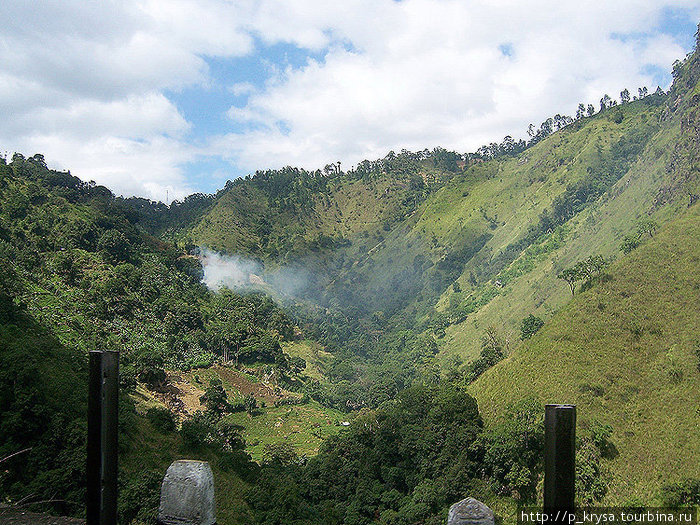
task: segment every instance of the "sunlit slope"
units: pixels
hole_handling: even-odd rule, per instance
[[[616,154],[612,150],[634,133],[640,144],[630,161],[632,165],[659,127],[658,121],[662,108],[645,100],[619,108],[619,113],[608,112],[577,122],[515,157],[476,164],[431,195],[415,213],[386,236],[353,270],[364,279],[357,279],[380,304],[410,282],[413,286],[403,299],[407,303],[436,305],[450,323],[456,323],[454,311],[472,302],[477,303],[465,320],[447,328],[447,336],[440,341],[445,353],[457,353],[467,358],[476,354],[483,329],[490,323],[502,327],[514,337],[521,319],[534,312],[546,317],[568,299],[566,285],[556,280],[557,269],[592,253],[610,254],[617,249],[618,239],[645,210],[638,197],[620,210],[617,203],[611,207],[618,214],[624,210],[624,217],[606,225],[606,243],[576,242],[581,235],[576,225],[581,223],[583,232],[592,204],[551,235],[538,238],[529,252],[521,253],[531,245],[521,242],[545,210],[550,210],[555,199],[566,191],[567,187],[588,178],[590,170]],[[573,251],[556,255],[557,249],[574,246]],[[456,279],[462,291],[455,293],[452,284]],[[610,199],[612,189],[599,200]],[[619,184],[627,184],[624,176]],[[503,287],[497,285],[496,280],[502,281]],[[617,123],[615,115],[622,115]]]
[[[490,290],[495,297],[468,317],[466,321],[448,328],[443,345],[444,352],[470,357],[475,355],[484,327],[490,325],[498,326],[511,341],[517,341],[521,320],[532,313],[546,319],[570,298],[566,284],[556,278],[559,271],[593,255],[617,257],[622,238],[634,228],[637,221],[650,216],[660,223],[679,215],[700,192],[698,173],[700,153],[698,134],[700,95],[696,94],[697,63],[694,54],[678,74],[665,103],[656,107],[645,107],[643,101],[620,107],[621,125],[627,124],[620,141],[636,140],[644,126],[648,133],[636,158],[630,158],[629,168],[614,185],[553,233],[539,240],[493,278],[501,281],[504,287]],[[562,169],[567,173],[595,166],[596,160],[582,154],[568,160],[561,149],[566,141],[565,134],[556,134],[539,146],[548,147],[551,153],[569,164]],[[611,119],[618,110],[614,107],[591,121],[578,134],[586,130],[598,145],[606,137],[611,138],[611,130],[617,129]],[[466,293],[484,294],[484,286],[469,288],[469,274],[477,271],[480,261],[475,258],[467,264],[459,281]],[[492,256],[506,249],[503,240],[506,226],[496,232],[485,248],[493,247]],[[445,308],[459,298],[449,290],[441,298],[440,307]],[[516,220],[521,224],[533,218],[521,213]],[[523,154],[534,156],[537,148]]]
[[[492,291],[495,297],[463,322],[448,328],[443,347],[447,353],[454,352],[467,357],[475,355],[484,327],[495,324],[513,342],[518,341],[520,321],[532,313],[546,320],[570,298],[568,286],[556,277],[560,271],[592,255],[618,256],[621,239],[633,229],[636,221],[657,211],[658,221],[675,214],[669,210],[659,213],[654,206],[656,196],[668,177],[666,170],[671,153],[668,146],[678,133],[677,126],[669,124],[658,128],[648,140],[637,159],[632,159],[630,169],[610,189],[549,235],[541,238],[509,265],[497,272],[486,285],[469,286],[469,278],[483,262],[476,258],[468,263],[459,281],[465,294]],[[636,107],[632,104],[623,108],[624,121],[619,126],[602,116],[577,133],[586,133],[590,144],[596,149],[604,140],[616,140],[652,119],[659,120],[660,108],[646,108],[640,104]],[[494,238],[485,246],[491,252],[479,254],[483,259],[499,254],[520,234],[523,228],[537,220],[537,215],[551,203],[553,190],[545,191],[538,203],[518,207],[503,227],[494,232]],[[564,178],[567,183],[596,162],[582,154],[552,172],[542,187],[552,186],[557,179]],[[545,155],[566,159],[566,150],[572,141],[555,136]],[[454,299],[450,289],[441,299],[440,305],[444,308]],[[496,285],[497,280],[502,282],[502,288]]]
[[[637,501],[648,503],[653,501],[662,485],[682,479],[700,476],[700,462],[696,454],[700,447],[700,413],[697,408],[700,397],[700,206],[695,205],[681,218],[669,223],[632,253],[619,259],[609,270],[610,279],[578,295],[545,325],[536,336],[478,379],[470,388],[486,420],[497,419],[507,405],[528,396],[537,396],[542,403],[576,403],[581,430],[594,420],[613,425],[612,441],[620,454],[609,463],[613,476],[608,497],[610,503]]]
[[[281,194],[291,193],[295,198],[275,197],[268,187],[261,188],[252,180],[239,181],[219,197],[214,205],[191,230],[190,235],[196,243],[229,253],[254,255],[270,261],[301,258],[319,249],[338,247],[331,239],[337,240],[355,237],[359,234],[373,235],[401,219],[406,212],[409,186],[406,180],[388,176],[368,181],[343,178],[323,180],[318,188],[302,188],[302,183],[287,183]]]

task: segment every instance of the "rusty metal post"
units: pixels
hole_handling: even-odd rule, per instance
[[[575,445],[576,411],[575,405],[557,405],[551,404],[545,406],[545,467],[544,490],[544,511],[550,513],[554,511],[564,511],[573,512],[575,501]]]
[[[117,483],[118,461],[118,369],[119,353],[110,351],[106,352],[92,351],[90,355],[89,378],[88,420],[87,465],[87,525],[117,525]]]

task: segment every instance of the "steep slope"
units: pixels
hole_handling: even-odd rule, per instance
[[[445,294],[439,308],[450,302],[462,313],[471,293],[483,294],[483,287],[535,240],[544,241],[530,231],[539,226],[539,216],[573,185],[584,186],[591,179],[605,190],[615,181],[600,172],[613,167],[618,178],[640,154],[647,140],[657,131],[664,96],[651,96],[640,101],[606,111],[593,117],[577,121],[516,156],[508,155],[489,161],[474,156],[447,171],[434,168],[418,154],[402,153],[408,160],[398,167],[384,158],[382,168],[359,175],[357,171],[329,177],[284,170],[262,174],[232,184],[190,233],[194,242],[233,253],[249,253],[271,261],[291,261],[311,267],[318,281],[310,297],[337,297],[341,302],[362,304],[391,315],[413,303],[419,313],[426,314],[457,278],[464,295],[451,299]],[[598,198],[601,192],[597,187],[582,198]]]
[[[660,487],[684,478],[700,478],[700,435],[700,413],[697,409],[700,390],[700,208],[696,203],[683,217],[673,221],[630,254],[621,258],[610,268],[608,277],[591,289],[579,294],[544,326],[533,338],[479,378],[470,388],[486,420],[497,420],[509,404],[533,395],[543,403],[575,403],[578,407],[580,431],[597,422],[613,426],[611,441],[619,455],[608,461],[612,476],[607,501],[616,504],[635,501],[645,503],[657,501]]]
[[[417,211],[414,222],[406,225],[372,257],[376,264],[367,270],[372,288],[386,292],[390,287],[382,283],[386,271],[400,272],[399,268],[410,268],[418,261],[423,278],[421,292],[443,311],[448,324],[461,324],[461,333],[453,335],[448,329],[447,349],[459,346],[476,347],[482,330],[466,331],[473,323],[474,317],[463,323],[468,314],[489,304],[491,298],[509,293],[508,285],[523,273],[510,266],[530,246],[537,248],[535,257],[571,241],[564,229],[547,234],[552,225],[543,225],[540,218],[545,211],[551,215],[554,203],[564,200],[568,188],[582,186],[597,175],[595,171],[612,162],[627,163],[641,154],[640,147],[654,131],[660,110],[656,105],[660,100],[649,99],[619,109],[625,117],[618,124],[606,113],[572,124],[514,158],[497,159],[473,166],[462,175],[443,187]],[[521,305],[521,301],[508,298],[495,309],[502,311]],[[477,325],[503,324],[503,320],[488,317]],[[636,136],[635,148],[623,148],[632,133]],[[555,287],[538,294],[546,299],[556,292]],[[520,312],[512,312],[513,323],[520,321]],[[450,286],[456,279],[460,292]],[[497,280],[506,285],[502,290],[495,284]],[[592,191],[582,198],[596,198]],[[531,306],[522,305],[523,311],[531,310]],[[563,225],[569,217],[564,217],[558,221]]]
[[[239,426],[228,427],[224,445],[219,435],[204,427],[194,445],[175,433],[174,424],[164,432],[133,408],[137,382],[154,389],[166,386],[164,367],[186,369],[208,365],[228,354],[250,365],[263,363],[281,379],[300,384],[304,380],[291,369],[288,355],[284,354],[279,342],[294,336],[290,318],[269,298],[259,295],[242,296],[229,291],[213,294],[201,282],[201,266],[195,257],[142,231],[131,207],[116,199],[107,188],[86,184],[67,173],[48,169],[41,154],[26,158],[16,153],[10,163],[0,158],[0,384],[0,458],[20,453],[4,462],[0,482],[3,503],[57,500],[51,507],[55,512],[79,514],[84,511],[87,374],[87,350],[103,349],[120,350],[120,511],[122,523],[155,521],[159,484],[169,463],[178,457],[199,457],[213,462],[217,484],[228,498],[219,506],[222,523],[240,522],[247,509],[241,495],[246,486],[242,479],[255,467],[243,452]]]
[[[212,206],[191,229],[190,236],[195,242],[223,252],[251,255],[272,263],[300,258],[324,249],[341,247],[348,244],[347,239],[361,234],[365,236],[387,230],[410,213],[425,196],[430,187],[451,176],[451,170],[457,170],[456,161],[442,167],[441,158],[448,153],[439,149],[432,152],[389,154],[386,158],[370,163],[366,161],[347,173],[336,170],[311,172],[289,167],[278,170],[259,171],[252,177],[229,181]]]

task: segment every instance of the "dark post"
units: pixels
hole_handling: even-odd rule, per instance
[[[106,352],[90,351],[88,418],[87,471],[87,525],[117,525],[117,480],[118,458],[118,367],[119,353],[110,351]]]
[[[99,525],[100,521],[101,497],[101,458],[102,398],[102,361],[103,353],[98,351],[91,351],[89,355],[88,427],[87,442],[87,465],[86,478],[87,482],[86,505],[86,518],[87,525]]]
[[[102,498],[101,525],[117,525],[117,488],[118,466],[118,377],[119,353],[114,351],[104,352],[102,365],[103,387],[102,397],[103,401],[102,412]]]
[[[544,512],[561,511],[574,512],[575,486],[575,447],[576,407],[572,405],[549,405],[545,406],[545,468],[544,491]],[[565,516],[561,515],[562,521]]]

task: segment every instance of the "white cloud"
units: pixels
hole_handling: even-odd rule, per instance
[[[190,190],[183,167],[203,155],[218,155],[247,170],[291,164],[314,168],[339,159],[346,166],[361,159],[382,157],[391,149],[443,146],[465,151],[512,133],[516,135],[554,113],[573,113],[579,101],[596,104],[604,92],[616,97],[625,86],[633,92],[642,84],[654,89],[649,66],[669,70],[674,59],[683,57],[684,51],[671,37],[655,30],[666,7],[689,8],[692,16],[700,18],[700,0],[680,0],[662,3],[651,0],[590,1],[585,7],[574,1],[534,0],[463,1],[459,0],[349,0],[344,2],[260,0],[130,0],[94,3],[76,0],[28,2],[11,0],[1,3],[0,111],[5,118],[0,133],[0,148],[37,153],[82,177],[110,185],[117,193],[142,194],[161,199],[165,188],[179,196]],[[204,137],[167,97],[168,90],[207,89],[227,85],[231,97],[246,97],[226,112],[235,133]],[[324,57],[293,68],[273,61],[265,69],[270,76],[263,87],[243,79],[216,78],[210,60],[226,61],[260,52],[258,41],[266,45],[287,43]],[[499,47],[507,44],[510,50],[507,57]],[[271,59],[260,54],[261,64]]]
[[[118,194],[129,195],[139,195],[162,201],[180,199],[196,190],[187,181],[180,166],[195,157],[198,152],[179,141],[160,136],[137,140],[123,137],[107,136],[87,140],[63,134],[35,134],[24,139],[22,151],[31,152],[42,152],[51,166],[57,169],[66,169],[86,180],[94,180],[110,188]]]
[[[252,83],[248,82],[240,82],[238,83],[234,83],[229,89],[233,95],[237,96],[241,96],[248,95],[256,91],[255,87]]]
[[[509,134],[522,134],[529,122],[537,123],[555,112],[573,113],[578,102],[595,103],[606,92],[615,98],[625,86],[636,92],[636,87],[653,83],[643,66],[652,65],[669,69],[672,61],[683,56],[683,50],[667,35],[647,34],[656,24],[664,6],[654,2],[593,2],[584,8],[574,2],[477,2],[410,0],[399,3],[378,2],[362,3],[362,24],[357,24],[357,17],[343,15],[337,6],[320,6],[310,19],[313,23],[330,25],[333,35],[355,46],[348,51],[345,46],[333,46],[322,62],[312,61],[303,68],[282,70],[263,91],[251,95],[245,108],[232,108],[229,116],[259,123],[264,128],[222,137],[212,143],[212,149],[227,154],[248,169],[289,164],[315,168],[340,158],[347,163],[384,155],[389,149],[418,149],[440,145],[466,151]],[[503,55],[498,46],[507,42],[512,46],[512,56]],[[641,33],[640,37],[625,40],[612,34]],[[673,5],[697,7],[697,2],[680,2]],[[276,122],[283,122],[288,132],[276,130]],[[286,11],[278,16],[294,17]]]
[[[68,168],[81,177],[109,185],[116,193],[145,195],[164,200],[167,188],[171,196],[181,196],[192,191],[182,172],[182,164],[196,159],[197,151],[186,134],[190,127],[183,116],[164,94],[164,90],[207,84],[210,80],[206,56],[240,56],[252,51],[252,39],[238,14],[240,10],[225,2],[133,0],[121,2],[44,1],[37,4],[11,0],[0,5],[0,15],[5,23],[0,29],[0,47],[3,57],[0,67],[0,109],[5,117],[0,134],[1,149],[44,153],[50,164]]]

